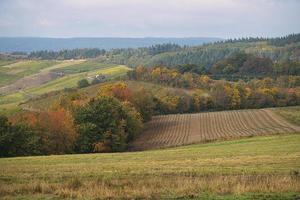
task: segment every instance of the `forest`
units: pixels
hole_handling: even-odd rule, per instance
[[[193,64],[208,70],[219,61],[226,59],[240,53],[240,52],[252,55],[254,57],[262,58],[271,60],[273,65],[285,66],[290,64],[295,65],[299,68],[300,54],[299,48],[300,42],[300,34],[292,34],[284,37],[272,38],[252,38],[230,39],[228,40],[209,43],[199,46],[182,46],[170,43],[157,45],[153,45],[149,47],[137,48],[135,49],[131,48],[106,50],[94,49],[82,49],[54,51],[39,51],[33,52],[28,55],[29,58],[48,59],[69,59],[90,58],[99,57],[104,62],[118,64],[123,64],[131,67],[135,67],[139,65],[148,66],[148,67],[160,65],[171,67],[182,65]]]

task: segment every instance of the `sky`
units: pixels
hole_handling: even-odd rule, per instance
[[[233,38],[255,36],[270,37],[283,36],[292,33],[300,33],[300,0],[0,0],[0,36],[49,37],[210,37]]]

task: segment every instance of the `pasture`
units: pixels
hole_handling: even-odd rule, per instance
[[[155,150],[140,152],[72,155],[66,155],[31,157],[7,158],[0,159],[0,198],[15,199],[61,199],[66,198],[89,199],[125,198],[130,199],[137,198],[141,199],[150,198],[154,199],[169,198],[178,198],[187,199],[191,198],[212,199],[295,199],[300,197],[300,180],[299,176],[300,164],[300,134],[294,134],[290,135],[278,135],[247,138],[235,140],[186,146],[161,150]]]
[[[256,110],[239,110],[233,111],[211,112],[192,114],[178,114],[155,116],[151,121],[146,124],[145,130],[139,138],[132,143],[132,150],[141,150],[167,147],[184,145],[226,139],[245,137],[250,137],[260,135],[284,133],[292,133],[300,131],[300,127],[299,127],[288,122],[278,115],[277,115],[270,109],[260,109]]]

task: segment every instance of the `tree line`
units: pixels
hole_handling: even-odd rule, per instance
[[[199,75],[195,73],[187,72],[182,73],[178,70],[165,67],[158,67],[148,68],[140,66],[134,70],[127,73],[130,80],[150,82],[161,85],[185,89],[183,90],[176,90],[176,92],[164,91],[164,95],[154,94],[154,99],[156,103],[155,112],[160,114],[179,113],[217,110],[240,109],[258,108],[284,106],[300,105],[300,91],[296,88],[300,86],[300,76],[281,76],[274,79],[268,77],[261,79],[253,79],[247,82],[240,80],[238,82],[234,82],[223,80],[214,80],[206,75]]]
[[[238,75],[267,76],[294,75],[300,75],[300,62],[287,61],[283,62],[278,62],[274,63],[270,58],[257,56],[243,52],[236,52],[227,58],[217,62],[212,66],[208,72],[208,74],[217,75]]]
[[[270,45],[279,46],[284,46],[288,44],[300,42],[300,36],[299,32],[298,34],[293,33],[282,37],[269,38],[261,37],[247,37],[231,39],[216,41],[217,42],[213,42],[213,44],[228,43],[234,43],[251,42],[266,42]]]
[[[171,52],[180,50],[186,47],[180,47],[182,46],[176,44],[166,43],[167,44],[162,44],[152,45],[149,47],[143,47],[135,49],[131,48],[119,49],[113,49],[108,51],[103,49],[94,48],[74,49],[70,49],[72,50],[67,49],[59,51],[52,51],[44,50],[31,52],[28,56],[29,58],[46,59],[61,59],[59,60],[68,59],[74,59],[93,58],[100,57],[98,56],[115,55],[122,54],[122,56],[131,55],[134,53],[138,53],[141,52],[144,54],[151,55],[151,56],[162,53],[167,52]]]
[[[56,51],[50,51],[46,50],[31,52],[28,56],[28,58],[34,59],[32,58],[40,59],[44,59],[48,60],[55,59],[62,60],[75,59],[94,58],[99,57],[97,56],[105,55],[106,51],[107,50],[102,49],[92,48],[87,48],[83,49],[77,49]]]
[[[300,61],[299,55],[300,41],[300,34],[292,34],[287,36],[279,38],[251,38],[231,39],[194,47],[182,46],[184,47],[174,44],[164,44],[134,49],[132,48],[104,50],[96,49],[84,49],[64,50],[56,52],[52,51],[42,51],[32,52],[29,56],[29,58],[47,59],[68,59],[91,58],[99,57],[104,62],[116,64],[124,64],[133,67],[140,65],[151,67],[151,66],[162,65],[172,67],[180,65],[192,64],[209,69],[214,65],[229,57],[241,52],[246,52],[253,55],[255,57],[269,59],[274,63],[296,63]]]

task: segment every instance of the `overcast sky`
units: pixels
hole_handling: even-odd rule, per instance
[[[51,37],[197,37],[201,36],[229,38],[247,36],[266,36],[270,37],[283,35],[300,32],[300,0],[0,0],[0,36],[28,36]]]

